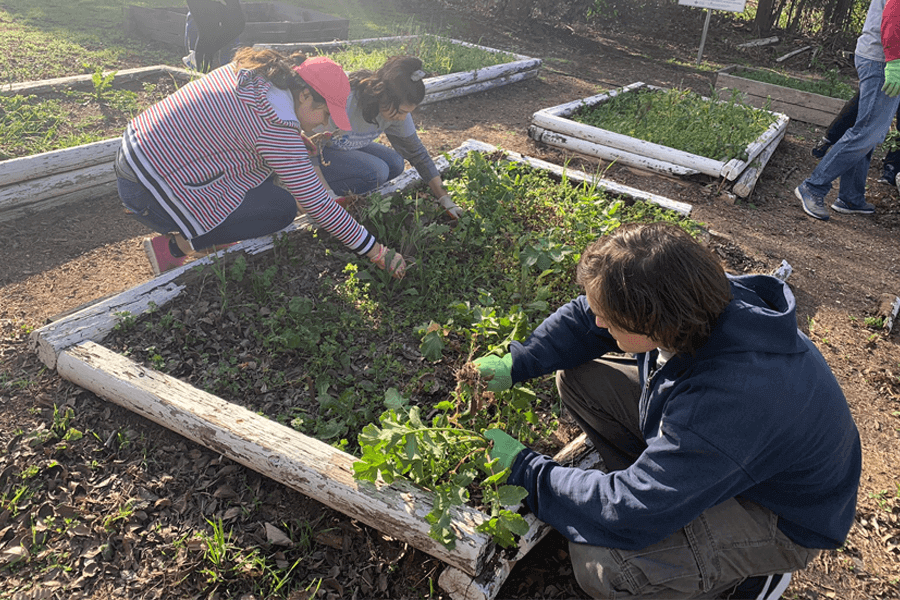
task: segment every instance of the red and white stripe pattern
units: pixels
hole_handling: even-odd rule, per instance
[[[266,97],[272,83],[246,69],[235,73],[232,65],[226,65],[190,83],[137,116],[127,128],[123,141],[126,158],[141,181],[166,209],[189,239],[208,232],[222,222],[242,201],[247,191],[258,186],[275,172],[281,185],[290,192],[309,216],[353,251],[364,255],[374,244],[374,237],[328,195],[316,174],[302,139],[299,122],[279,119]]]

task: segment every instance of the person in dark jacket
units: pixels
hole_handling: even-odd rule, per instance
[[[575,575],[583,590],[595,598],[778,598],[790,582],[790,573],[804,568],[821,550],[841,547],[853,522],[861,468],[861,441],[842,390],[821,353],[798,328],[794,297],[785,282],[767,275],[727,275],[716,255],[674,224],[624,225],[587,247],[580,260],[576,277],[586,292],[548,317],[524,343],[512,342],[509,355],[488,355],[474,361],[492,392],[555,371],[561,400],[604,459],[604,470],[564,467],[527,448],[498,428],[485,433],[494,442],[489,455],[511,470],[507,483],[527,489],[526,507],[568,539]]]
[[[184,59],[185,64],[204,73],[228,63],[239,45],[239,36],[243,32],[246,22],[239,0],[187,0],[188,10],[186,15],[185,44],[188,54]]]

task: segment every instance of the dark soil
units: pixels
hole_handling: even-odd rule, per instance
[[[235,547],[280,556],[288,566],[298,559],[298,576],[324,579],[319,598],[448,598],[435,584],[444,565],[436,560],[102,399],[45,370],[27,344],[27,332],[60,314],[147,281],[153,276],[139,243],[148,232],[124,216],[113,196],[0,224],[0,440],[0,496],[6,504],[29,476],[40,491],[18,503],[18,511],[0,510],[0,597],[12,597],[17,590],[40,588],[32,597],[105,599],[116,595],[131,598],[231,597],[225,587],[206,584],[196,533],[221,516]],[[861,433],[864,461],[856,522],[843,549],[823,553],[808,569],[795,575],[785,598],[857,600],[900,597],[900,503],[896,463],[900,408],[900,337],[867,326],[864,318],[877,315],[882,294],[900,295],[900,201],[897,190],[877,183],[881,150],[872,162],[868,200],[878,207],[874,217],[835,216],[827,223],[804,215],[791,191],[817,164],[809,152],[823,130],[794,120],[748,201],[736,202],[721,194],[717,181],[667,178],[550,149],[530,141],[524,134],[534,111],[637,81],[709,92],[715,73],[694,66],[704,13],[674,5],[608,19],[590,26],[518,21],[416,1],[399,3],[439,24],[452,23],[452,36],[545,59],[539,78],[418,109],[414,115],[422,138],[433,154],[448,151],[470,137],[555,163],[603,173],[609,179],[694,205],[693,215],[717,234],[711,242],[733,271],[770,271],[786,260],[794,269],[789,281],[797,298],[799,326],[817,343],[841,383]],[[783,68],[800,74],[808,69],[808,53],[777,64],[775,59],[810,43],[823,46],[818,59],[853,73],[840,51],[853,47],[826,41],[783,38],[778,45],[746,49],[736,46],[754,37],[746,26],[715,17],[703,57],[708,62]],[[572,576],[564,539],[554,532],[517,565],[499,593],[498,598],[584,598]],[[279,546],[271,527],[310,541],[308,545]],[[75,427],[86,436],[63,444],[55,435]],[[68,531],[58,525],[74,518]]]

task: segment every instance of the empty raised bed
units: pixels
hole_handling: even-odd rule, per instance
[[[15,157],[0,161],[0,221],[16,218],[66,203],[81,201],[114,192],[116,178],[112,164],[126,123],[122,123],[114,137],[80,145]],[[0,86],[0,95],[25,97],[53,93],[64,93],[78,90],[91,102],[103,103],[106,96],[119,87],[145,81],[154,81],[164,78],[177,86],[189,82],[195,75],[184,69],[159,65],[155,66],[116,71],[106,91],[92,74]]]
[[[334,55],[350,48],[379,50],[386,47],[397,48],[396,54],[416,54],[414,47],[417,42],[428,40],[451,45],[463,52],[467,50],[487,58],[478,67],[461,71],[428,76],[424,79],[426,95],[422,105],[457,97],[528,79],[537,76],[542,63],[540,59],[448,38],[433,36],[412,35],[357,40],[319,44],[259,44],[259,46],[271,48],[287,54],[296,51]],[[426,62],[425,70],[435,72]],[[347,71],[354,70],[348,66]],[[338,56],[337,62],[342,62]]]
[[[666,92],[670,90],[637,82],[620,89],[540,110],[533,115],[528,134],[534,140],[548,145],[646,170],[672,175],[683,176],[702,174],[721,179],[723,183],[732,182],[732,191],[739,197],[749,196],[762,170],[786,132],[789,119],[785,114],[769,112],[772,116],[772,123],[736,157],[725,160],[691,153],[576,121],[572,117],[624,94],[637,94],[655,91]],[[701,114],[691,121],[690,130],[702,132],[705,124]],[[745,110],[762,110],[747,106]]]
[[[738,90],[746,102],[758,108],[766,108],[786,114],[790,118],[804,122],[827,127],[845,104],[853,95],[854,89],[848,84],[841,84],[835,81],[777,77],[778,74],[745,67],[730,66],[717,72],[715,89],[723,91]],[[781,81],[784,85],[767,80]],[[790,85],[792,79],[795,85]]]
[[[350,20],[308,9],[276,2],[242,3],[241,6],[246,20],[245,27],[239,38],[241,46],[259,43],[295,42],[301,41],[318,42],[347,39]],[[184,49],[187,6],[156,8],[128,5],[127,10],[127,32],[138,34],[172,47]]]
[[[44,364],[57,370],[61,376],[113,402],[134,411],[229,458],[436,557],[448,565],[439,582],[455,598],[487,600],[494,597],[517,559],[529,551],[548,529],[532,517],[527,518],[528,531],[519,540],[518,549],[502,554],[488,536],[475,530],[489,515],[467,505],[454,510],[451,527],[456,534],[456,547],[451,549],[429,536],[429,525],[424,518],[435,504],[433,494],[408,483],[360,482],[353,477],[356,458],[326,443],[160,371],[111,350],[105,342],[119,321],[115,315],[125,312],[135,315],[161,310],[181,295],[197,261],[169,272],[127,292],[102,301],[33,332],[31,342]],[[586,182],[624,201],[642,201],[684,216],[690,214],[691,206],[512,153],[505,153],[492,146],[471,140],[436,162],[440,171],[447,172],[453,160],[473,153],[547,172],[545,176],[572,182]],[[595,460],[579,437],[557,456],[562,461],[586,465]],[[414,170],[409,170],[379,191],[384,197],[423,185]],[[275,249],[273,237],[245,241],[230,248],[229,253],[259,254]],[[295,231],[308,225],[302,216],[287,231]],[[208,265],[212,257],[201,260]]]

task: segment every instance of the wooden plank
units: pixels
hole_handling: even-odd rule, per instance
[[[79,146],[0,161],[0,189],[10,185],[31,179],[39,178],[48,174],[64,172],[101,163],[111,163],[121,143],[121,137],[117,137]]]
[[[145,367],[94,342],[85,342],[62,353],[57,361],[57,370],[62,377],[189,439],[397,539],[402,540],[446,563],[473,575],[479,573],[493,547],[489,537],[474,530],[488,518],[485,514],[466,506],[452,508],[452,522],[457,534],[457,545],[451,551],[428,535],[430,526],[424,518],[433,507],[433,496],[403,481],[389,486],[382,481],[373,485],[353,478],[353,456],[238,405],[233,404],[172,377]]]
[[[80,169],[72,170],[45,177],[24,181],[0,188],[0,212],[24,202],[31,202],[54,198],[67,193],[90,188],[116,181],[116,177],[112,163],[103,163]]]
[[[763,151],[759,154],[743,172],[732,187],[732,191],[739,197],[744,198],[748,198],[751,194],[764,168],[774,153],[785,134],[786,129],[781,131],[777,137],[770,141]]]
[[[461,85],[457,87],[434,93],[426,93],[425,97],[420,105],[425,105],[448,99],[485,91],[535,77],[540,72],[536,69],[528,71],[522,71],[508,75],[501,76],[469,85]]]
[[[699,173],[699,171],[677,164],[616,148],[597,142],[586,140],[578,136],[573,136],[541,128],[536,125],[530,125],[528,131],[528,136],[536,141],[554,147],[598,158],[610,162],[614,162],[646,171],[650,171],[668,175],[690,175]]]
[[[93,74],[85,74],[58,78],[54,78],[33,82],[23,82],[0,85],[0,94],[6,95],[25,94],[38,94],[76,88],[93,88]],[[113,84],[134,81],[162,74],[168,74],[181,81],[191,81],[196,75],[185,69],[161,65],[113,71],[104,71],[104,76],[115,72]]]
[[[0,210],[0,222],[8,221],[33,215],[37,213],[74,203],[89,201],[107,196],[116,193],[116,183],[112,181],[51,197],[36,200],[24,199],[10,208]]]

